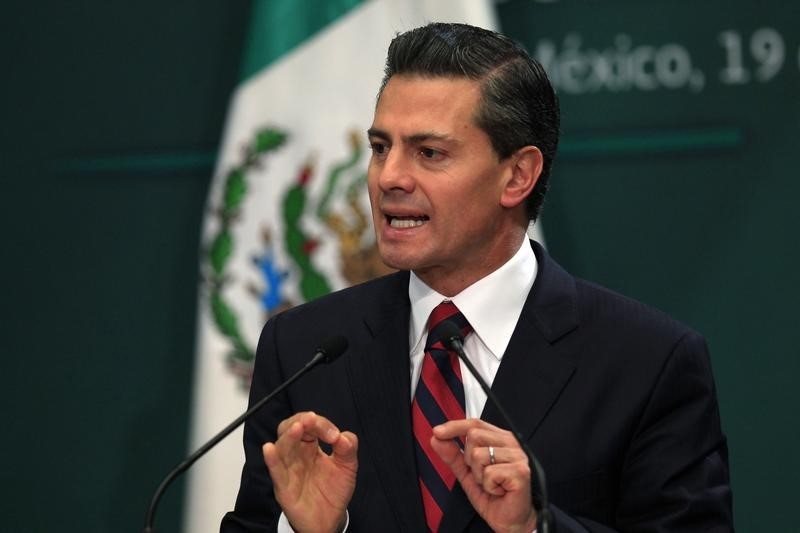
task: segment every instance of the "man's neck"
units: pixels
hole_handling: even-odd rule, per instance
[[[489,275],[507,263],[519,250],[523,243],[527,241],[527,234],[523,230],[519,235],[515,235],[514,238],[498,245],[503,253],[495,254],[487,254],[481,257],[475,257],[473,263],[466,265],[457,265],[451,268],[444,266],[437,266],[424,269],[415,269],[414,272],[427,286],[446,297],[453,297],[478,281]],[[492,261],[487,260],[492,257],[496,258]]]

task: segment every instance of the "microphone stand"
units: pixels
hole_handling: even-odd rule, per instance
[[[302,368],[268,395],[254,404],[247,410],[178,465],[166,476],[155,491],[147,511],[143,533],[155,533],[154,522],[155,514],[159,501],[170,484],[201,457],[226,437],[265,404],[310,370],[322,362],[330,362],[345,350],[347,344],[345,339],[338,337],[333,344],[340,344],[328,350],[322,348],[318,349],[313,358]]]

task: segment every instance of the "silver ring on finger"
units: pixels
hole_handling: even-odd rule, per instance
[[[496,462],[495,451],[493,446],[488,446],[489,461],[490,465],[494,465]]]

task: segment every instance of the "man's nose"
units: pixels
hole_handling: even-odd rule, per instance
[[[399,191],[409,193],[414,190],[415,184],[412,161],[398,150],[389,153],[380,170],[379,178],[378,182],[380,187],[384,192]]]

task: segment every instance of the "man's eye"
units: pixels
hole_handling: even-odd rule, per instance
[[[421,148],[419,152],[423,158],[430,159],[435,159],[441,156],[442,154],[441,152],[435,149],[429,148]]]
[[[374,153],[378,155],[381,155],[385,153],[387,149],[386,145],[383,143],[378,142],[374,142],[370,145],[373,152]]]

